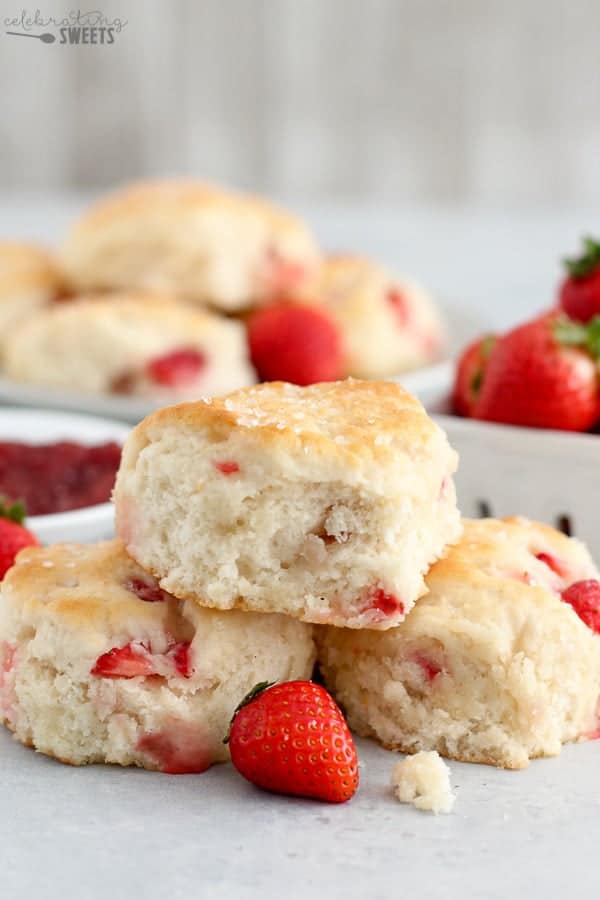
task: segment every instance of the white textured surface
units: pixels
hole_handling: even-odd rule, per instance
[[[391,770],[397,757],[368,742],[358,742],[364,766],[358,795],[348,805],[334,806],[264,794],[245,783],[229,765],[218,766],[199,776],[166,776],[142,771],[105,768],[70,769],[15,745],[4,731],[0,735],[0,822],[1,894],[9,900],[82,898],[86,900],[194,900],[305,900],[309,898],[392,900],[410,896],[425,900],[507,900],[575,900],[596,896],[600,883],[597,854],[600,801],[597,782],[599,742],[568,747],[559,759],[536,761],[522,773],[451,763],[451,782],[458,798],[452,815],[435,817],[397,803],[390,788]]]

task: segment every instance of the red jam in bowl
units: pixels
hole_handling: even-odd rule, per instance
[[[94,446],[87,446],[65,441],[46,445],[34,445],[15,442],[0,442],[0,495],[8,501],[23,500],[28,516],[64,512],[107,502],[110,498],[121,456],[121,447],[115,442]]]

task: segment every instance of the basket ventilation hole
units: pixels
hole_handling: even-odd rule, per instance
[[[564,534],[569,537],[573,535],[574,531],[571,518],[570,516],[566,514],[558,515],[556,520],[557,528]]]
[[[481,518],[489,518],[493,516],[492,510],[490,505],[487,501],[483,500],[476,501],[477,515]]]

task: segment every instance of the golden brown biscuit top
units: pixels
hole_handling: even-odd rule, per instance
[[[10,241],[0,241],[0,297],[6,297],[29,291],[37,291],[46,292],[50,298],[60,293],[64,287],[64,279],[50,251],[33,243]]]
[[[227,434],[237,430],[263,443],[308,454],[308,450],[349,462],[353,459],[375,458],[392,463],[401,451],[416,459],[433,441],[436,453],[449,456],[451,470],[456,456],[447,445],[443,432],[429,417],[418,400],[396,383],[348,379],[343,381],[322,383],[301,387],[283,382],[264,383],[237,391],[224,396],[157,410],[134,429],[132,442],[141,444],[159,434],[162,428],[208,429],[214,439],[223,439]]]
[[[99,631],[114,631],[127,622],[134,622],[140,627],[162,625],[168,629],[169,618],[177,613],[177,601],[160,591],[155,581],[126,554],[119,539],[88,545],[65,543],[44,548],[36,547],[26,548],[19,553],[15,564],[7,573],[2,585],[1,601],[21,605],[24,619],[32,622],[40,619],[68,621],[71,625],[85,627]],[[139,592],[146,596],[157,598],[154,602],[140,598]]]
[[[431,569],[425,579],[429,592],[419,600],[400,627],[381,633],[328,628],[328,638],[333,644],[352,651],[368,650],[382,659],[393,659],[401,648],[422,647],[425,640],[433,659],[443,664],[443,648],[460,647],[490,667],[521,654],[524,659],[539,652],[539,635],[552,633],[557,643],[556,651],[563,653],[577,652],[576,640],[584,641],[583,647],[590,648],[593,644],[600,664],[600,639],[579,617],[570,605],[561,599],[561,592],[576,581],[600,578],[599,573],[583,544],[537,522],[518,517],[502,519],[463,520],[463,536]]]
[[[367,257],[358,254],[342,253],[336,253],[326,257],[322,264],[322,275],[326,282],[331,280],[333,282],[344,279],[353,280],[384,276],[388,274],[384,267]]]
[[[266,220],[272,228],[279,230],[305,228],[304,224],[297,218],[261,198],[236,192],[219,186],[191,179],[174,179],[143,181],[127,185],[101,200],[86,213],[75,225],[72,233],[80,234],[141,217],[154,219],[163,218],[176,220],[185,214],[195,214],[212,208],[221,209],[234,215],[260,217]]]
[[[462,540],[450,549],[443,559],[434,565],[426,580],[431,591],[443,590],[444,583],[449,580],[461,580],[464,584],[487,583],[497,581],[514,583],[514,589],[519,592],[532,587],[541,587],[556,592],[579,580],[598,577],[598,572],[583,544],[544,524],[521,517],[499,519],[465,520]]]
[[[404,637],[428,634],[432,638],[446,634],[461,634],[478,645],[489,647],[491,656],[500,648],[504,655],[517,653],[523,641],[527,641],[540,625],[540,618],[557,623],[563,621],[592,634],[569,605],[561,600],[561,592],[576,581],[599,578],[599,573],[584,545],[541,523],[518,517],[502,519],[465,520],[463,535],[459,543],[449,549],[445,557],[433,566],[426,578],[429,593],[419,601],[404,625]]]

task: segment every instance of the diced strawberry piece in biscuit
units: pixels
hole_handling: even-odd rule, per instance
[[[369,606],[374,609],[378,610],[385,615],[394,615],[398,614],[402,615],[404,612],[404,603],[392,594],[386,593],[382,588],[378,587],[371,590],[368,595],[369,602]]]
[[[150,583],[139,578],[132,578],[127,581],[125,585],[126,589],[137,596],[140,600],[151,603],[158,602],[165,602],[171,599],[170,595],[164,591],[155,583]]]
[[[220,462],[215,462],[214,465],[216,469],[220,472],[225,475],[233,474],[239,472],[239,465],[234,461],[224,461]]]
[[[100,656],[91,670],[91,674],[101,677],[116,677],[123,678],[144,677],[156,674],[155,669],[146,649],[141,645],[137,645],[137,650],[131,643],[119,648],[114,648]]]
[[[190,678],[193,673],[193,668],[191,660],[191,647],[190,642],[178,642],[168,650],[167,655],[173,662],[176,672],[186,678]]]
[[[600,634],[600,582],[593,579],[576,582],[563,592],[561,596],[563,601],[569,603],[582,620],[596,633]]]
[[[282,258],[276,250],[270,249],[267,253],[263,276],[265,292],[268,296],[281,299],[293,292],[301,285],[306,276],[306,267],[302,264],[292,260]]]
[[[554,556],[545,552],[536,553],[536,559],[545,564],[556,574],[561,577],[565,577],[567,574],[567,570],[563,563]]]
[[[147,757],[165,774],[182,774],[201,773],[207,770],[214,759],[214,753],[210,752],[207,742],[197,728],[188,724],[173,722],[171,727],[167,730],[143,734],[136,745],[136,749]]]
[[[420,668],[425,678],[428,682],[432,682],[442,671],[442,668],[436,663],[425,656],[420,654],[416,654],[414,660]]]
[[[194,382],[206,366],[206,358],[203,353],[193,348],[181,348],[157,358],[147,364],[147,375],[158,384],[167,387],[183,387]]]
[[[410,320],[410,307],[406,296],[397,288],[390,288],[386,294],[386,298],[388,302],[392,307],[397,317],[399,325],[403,328],[408,328]]]

